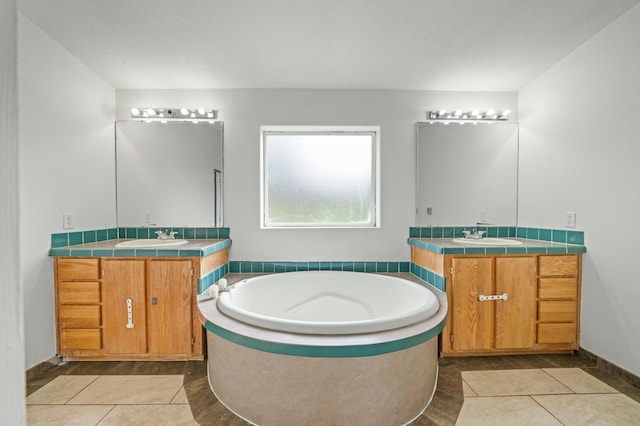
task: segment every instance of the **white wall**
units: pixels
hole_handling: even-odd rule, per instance
[[[18,163],[17,68],[17,18],[15,1],[1,1],[0,6],[0,91],[0,155],[2,162],[0,169],[0,227],[2,234],[0,241],[0,409],[3,424],[21,425],[25,423],[24,396],[24,348],[22,308],[22,294],[19,280],[18,199]]]
[[[232,247],[230,253],[231,260],[278,261],[356,260],[405,261],[409,260],[408,230],[415,220],[415,122],[426,120],[426,111],[430,109],[479,108],[516,109],[516,93],[508,93],[346,90],[117,90],[118,119],[129,119],[129,108],[134,106],[179,107],[209,107],[219,110],[219,118],[224,121],[225,225],[231,228]],[[359,229],[261,230],[259,218],[260,183],[259,168],[259,125],[381,125],[381,229]]]
[[[62,213],[74,214],[74,231],[115,227],[115,189],[114,146],[115,90],[22,15],[18,16],[18,85],[20,148],[20,265],[24,303],[26,352],[26,369],[55,355],[55,334],[52,260],[48,256],[51,233],[68,232],[62,228]]]
[[[588,252],[584,258],[583,273],[581,345],[586,349],[640,376],[640,278],[635,268],[638,263],[636,235],[640,208],[640,192],[637,186],[640,181],[640,124],[635,116],[640,98],[640,58],[635,41],[640,40],[640,6],[636,6],[524,88],[519,94],[521,171],[519,221],[521,225],[559,228],[563,226],[563,211],[577,212],[577,229],[584,231]]]

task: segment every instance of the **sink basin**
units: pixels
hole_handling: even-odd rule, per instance
[[[119,248],[123,247],[130,248],[158,248],[183,245],[188,243],[188,241],[183,239],[168,239],[164,240],[156,239],[135,239],[137,240],[132,240],[118,243],[114,246]]]
[[[461,244],[498,246],[510,246],[521,245],[523,242],[511,239],[499,238],[484,238],[480,239],[462,238],[456,238],[452,240],[455,243]]]

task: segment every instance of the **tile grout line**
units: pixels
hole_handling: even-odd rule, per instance
[[[100,423],[105,420],[108,415],[112,413],[112,411],[118,406],[114,404],[111,409],[107,411],[103,417],[95,424],[95,426],[99,426]]]
[[[541,407],[544,410],[552,417],[558,421],[561,424],[565,426],[567,425],[563,422],[545,407],[532,396],[534,395],[529,395],[529,398],[534,401],[534,403]],[[548,396],[550,395],[545,395]]]
[[[184,389],[184,383],[185,375],[181,375],[183,376],[182,384],[180,387],[170,399],[168,404],[172,404],[173,402],[173,401],[180,392],[180,391]],[[186,396],[186,391],[185,394]]]
[[[68,399],[64,403],[59,405],[67,405],[72,406],[75,404],[69,404],[69,403],[72,399],[76,397],[85,390],[92,384],[102,376],[96,374],[96,378],[87,384],[81,389]],[[60,375],[55,378],[60,377],[64,375]]]
[[[470,397],[480,397],[480,396],[476,390],[468,383],[462,378],[462,374],[461,373],[461,378],[463,385],[463,402],[465,398],[464,391],[464,386],[466,383],[467,387],[476,395]]]
[[[579,394],[573,388],[559,379],[555,377],[546,371],[545,372],[545,368],[540,368],[539,370],[563,386],[568,389],[574,394]],[[579,368],[575,368],[576,370],[580,370]],[[569,393],[564,393],[565,395]]]

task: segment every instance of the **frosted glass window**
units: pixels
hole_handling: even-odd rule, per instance
[[[377,131],[262,131],[263,180],[263,227],[376,227],[376,165]]]

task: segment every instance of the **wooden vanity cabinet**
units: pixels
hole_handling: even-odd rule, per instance
[[[191,259],[145,259],[103,259],[103,274],[105,308],[105,346],[107,354],[137,354],[144,353],[177,357],[192,353],[194,340],[192,330],[192,297],[191,284],[193,271]]]
[[[491,257],[480,257],[463,256],[451,258],[450,322],[449,345],[452,352],[507,351],[533,348],[535,344],[536,308],[536,281],[535,272],[536,260],[535,256]],[[506,297],[506,300],[492,300],[486,296]]]
[[[203,359],[202,327],[197,319],[195,302],[196,280],[194,270],[200,270],[200,259],[179,257],[171,258],[65,258],[55,258],[55,272],[58,355],[71,359]]]
[[[536,353],[568,353],[579,348],[581,254],[542,255],[440,255],[412,246],[412,262],[444,276],[449,306],[449,313],[441,338],[441,352],[443,356],[459,356]],[[502,296],[504,293],[508,297],[481,301],[481,296]]]

